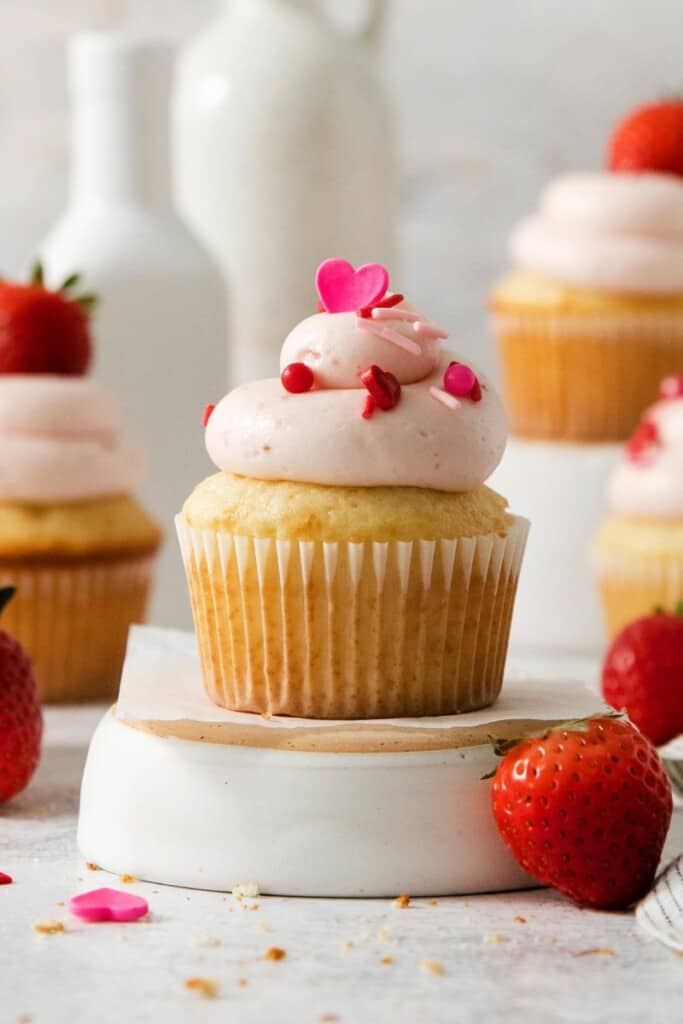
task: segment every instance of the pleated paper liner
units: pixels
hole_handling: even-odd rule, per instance
[[[675,951],[683,952],[683,855],[666,868],[658,878],[651,892],[639,904],[636,910],[636,918],[643,929],[649,934]]]
[[[373,543],[327,543],[261,539],[191,528],[179,515],[176,521],[189,587],[205,687],[213,702],[234,710],[315,718],[359,718],[441,715],[487,707],[495,701],[501,688],[517,581],[528,531],[528,521],[517,518],[507,535],[452,540]]]
[[[629,312],[618,315],[562,315],[523,311],[517,314],[499,313],[493,316],[493,327],[498,343],[505,397],[512,433],[523,438],[588,442],[622,441],[629,437],[638,423],[643,410],[657,398],[661,378],[683,369],[683,315]]]
[[[155,556],[147,554],[113,560],[81,560],[66,564],[0,563],[0,586],[14,585],[18,590],[3,612],[2,627],[19,640],[31,656],[41,701],[63,703],[110,699],[116,696],[130,624],[144,622]]]
[[[611,639],[628,624],[641,616],[651,614],[656,607],[673,609],[683,597],[683,559],[649,552],[626,551],[622,554],[597,548],[593,552],[593,563],[599,587],[608,634]]]

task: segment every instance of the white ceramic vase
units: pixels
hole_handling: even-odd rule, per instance
[[[202,408],[223,395],[226,387],[227,341],[224,285],[218,267],[173,210],[170,182],[170,96],[174,54],[166,47],[133,45],[115,32],[76,35],[69,49],[69,74],[73,113],[71,194],[67,209],[39,248],[49,282],[55,284],[75,270],[84,274],[84,287],[101,296],[94,318],[95,375],[120,396],[128,426],[146,445],[150,462],[142,497],[165,528],[167,541],[160,565],[153,614],[158,623],[189,625],[190,615],[181,562],[172,537],[172,518],[191,489],[211,469],[203,445]]]
[[[337,33],[319,9],[316,0],[226,0],[218,17],[185,46],[180,59],[174,99],[174,159],[176,193],[181,210],[221,264],[230,287],[232,383],[277,374],[281,342],[294,324],[316,310],[314,274],[317,265],[328,256],[341,256],[355,263],[378,261],[393,267],[393,137],[390,112],[374,68],[374,51],[385,0],[370,0],[367,23],[354,35]]]

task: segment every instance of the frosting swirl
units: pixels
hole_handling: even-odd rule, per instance
[[[446,334],[402,301],[390,308],[374,308],[365,318],[351,311],[315,314],[297,325],[285,340],[281,354],[281,367],[303,362],[314,372],[314,389],[298,394],[289,393],[278,378],[252,382],[229,393],[214,409],[205,431],[208,454],[219,469],[254,478],[346,486],[414,486],[446,491],[468,491],[482,484],[499,463],[506,442],[506,421],[502,403],[485,378],[478,374],[482,396],[455,398],[443,391],[445,370],[456,356],[439,349]],[[401,384],[399,403],[387,411],[378,407],[368,419],[361,414],[366,393],[359,375],[374,364]]]
[[[123,434],[118,402],[110,393],[91,380],[82,376],[32,375],[0,375],[0,501],[33,504],[48,504],[92,499],[133,492],[141,481],[145,465],[142,451]]]
[[[613,511],[623,515],[662,518],[683,517],[683,395],[662,400],[646,410],[641,423],[629,445],[626,457],[613,473],[608,484],[608,500]]]
[[[561,176],[549,185],[542,195],[539,211],[519,224],[511,237],[511,255],[519,267],[572,285],[622,293],[669,294],[683,291],[683,181],[672,175],[649,173],[577,173]]]

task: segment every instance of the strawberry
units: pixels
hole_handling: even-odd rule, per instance
[[[36,685],[30,660],[18,641],[5,632],[0,630],[0,803],[20,792],[27,786],[39,762],[42,733],[42,715],[37,695]],[[14,587],[0,588],[0,612],[14,594]]]
[[[653,882],[672,815],[672,790],[659,756],[648,740],[627,722],[606,716],[549,729],[544,735],[497,745],[500,753],[506,752],[494,776],[492,787],[493,813],[500,833],[520,865],[541,883],[554,887],[581,904],[603,909],[624,909],[645,895]]]
[[[677,98],[654,103],[638,108],[626,117],[617,127],[610,141],[607,159],[609,170],[631,172],[659,172],[683,176],[683,99]]]
[[[674,615],[662,613],[645,616],[628,625],[613,641],[606,655],[602,672],[602,691],[606,702],[619,711],[626,711],[630,719],[653,744],[660,746],[683,734],[683,601]]]
[[[56,292],[44,287],[42,267],[37,263],[29,284],[0,281],[0,374],[30,374],[37,373],[78,375],[86,372],[91,361],[92,347],[89,326],[89,314],[96,301],[93,295],[70,296],[71,291],[78,282],[79,275],[71,275]]]

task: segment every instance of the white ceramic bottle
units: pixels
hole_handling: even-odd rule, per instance
[[[114,32],[76,35],[69,50],[69,74],[73,113],[73,144],[70,200],[66,211],[40,247],[48,282],[55,283],[74,270],[84,275],[84,287],[101,297],[94,317],[95,375],[120,396],[129,427],[145,444],[150,459],[143,498],[165,527],[166,546],[161,560],[152,615],[162,625],[187,625],[190,617],[183,572],[172,529],[172,517],[199,478],[209,471],[203,442],[202,413],[205,405],[225,392],[227,357],[225,291],[219,269],[174,212],[170,184],[170,96],[174,53],[167,47],[135,45]]]
[[[376,261],[393,267],[393,150],[390,112],[374,68],[374,48],[385,0],[369,0],[367,23],[354,35],[338,33],[319,10],[319,0],[224,0],[222,13],[182,50],[174,97],[174,159],[176,194],[183,214],[219,260],[230,286],[232,383],[275,374],[282,340],[294,324],[316,309],[312,284],[315,267],[328,256],[341,256],[357,264]]]

